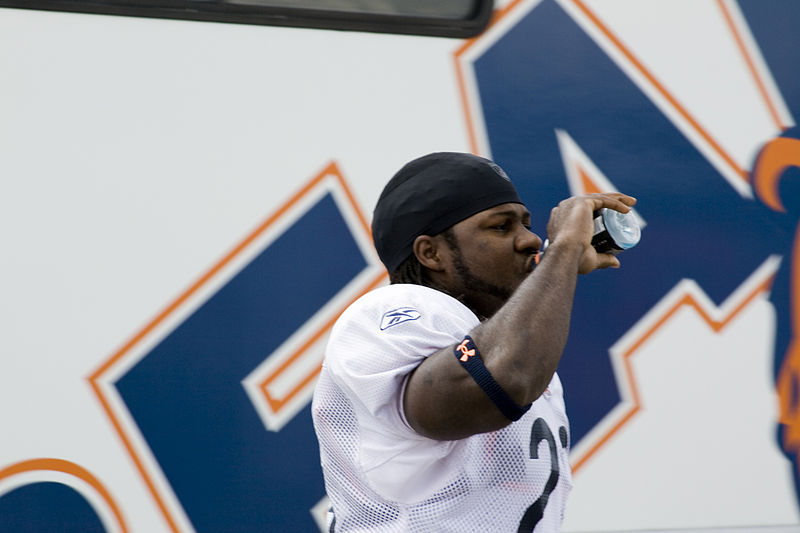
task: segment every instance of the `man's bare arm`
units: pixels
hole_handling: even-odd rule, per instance
[[[597,254],[591,245],[593,212],[604,206],[624,212],[636,202],[632,197],[616,193],[567,199],[552,211],[548,227],[548,235],[551,243],[539,265],[520,285],[508,301],[492,317],[469,332],[486,367],[503,390],[521,407],[537,399],[548,385],[559,363],[568,335],[577,275],[599,269],[619,266],[619,261],[611,254]],[[408,379],[404,399],[404,410],[409,423],[420,434],[436,439],[449,440],[502,428],[510,423],[453,355],[454,345],[437,351],[420,364]]]

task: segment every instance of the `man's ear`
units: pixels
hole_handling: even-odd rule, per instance
[[[440,239],[426,235],[419,235],[414,241],[412,248],[413,252],[420,264],[431,271],[440,272],[444,270],[444,266],[440,254]]]

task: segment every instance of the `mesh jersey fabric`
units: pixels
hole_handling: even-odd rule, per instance
[[[407,375],[428,356],[439,349],[458,342],[480,322],[471,311],[455,299],[439,291],[416,285],[389,285],[366,294],[348,308],[333,327],[312,404],[312,416],[319,443],[326,490],[332,505],[333,532],[394,532],[535,531],[539,533],[559,530],[572,480],[568,461],[569,429],[560,380],[555,374],[547,390],[521,419],[500,430],[453,441],[439,441],[420,436],[408,424],[403,415],[402,398]]]

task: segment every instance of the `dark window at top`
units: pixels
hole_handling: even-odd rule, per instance
[[[468,20],[477,10],[479,2],[475,0],[227,0],[232,4],[257,5],[261,6],[308,9],[319,9],[351,13],[410,16],[458,20]]]
[[[146,17],[170,18],[251,24],[288,26],[457,37],[469,37],[479,34],[487,25],[492,11],[493,0],[93,0],[0,0],[0,7],[24,8]]]

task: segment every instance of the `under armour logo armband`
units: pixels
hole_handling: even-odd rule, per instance
[[[515,421],[522,417],[530,408],[531,404],[521,407],[504,391],[491,375],[483,363],[477,348],[471,337],[467,336],[454,349],[454,355],[504,416],[510,420]]]

